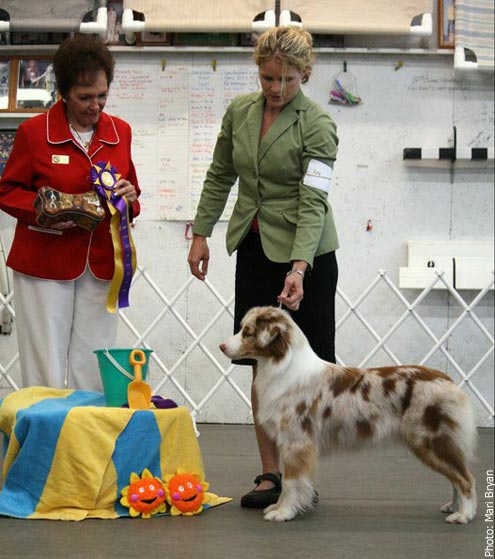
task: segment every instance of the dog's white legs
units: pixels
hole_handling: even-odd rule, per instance
[[[441,507],[441,512],[450,513],[446,518],[446,522],[454,524],[464,524],[470,522],[476,516],[477,504],[477,499],[473,479],[471,489],[467,495],[463,495],[463,494],[459,487],[453,484],[453,499]]]
[[[458,500],[458,508],[445,518],[446,522],[453,524],[466,524],[475,518],[477,510],[477,498],[473,479],[470,491],[465,495],[460,489],[456,488],[456,493]]]
[[[282,493],[277,503],[268,507],[264,511],[264,516],[265,520],[274,521],[286,521],[292,519],[299,513],[309,509],[313,508],[313,500],[314,490],[311,481],[305,477],[291,479],[284,479]]]
[[[314,485],[318,468],[318,452],[315,445],[308,438],[296,442],[288,440],[279,445],[280,453],[284,467],[284,476],[282,484],[282,492],[278,502],[264,510],[264,519],[271,521],[284,521],[292,519],[299,513],[313,508],[315,502],[314,498],[315,494]]]

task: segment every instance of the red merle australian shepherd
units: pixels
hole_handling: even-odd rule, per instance
[[[425,464],[448,478],[453,485],[453,498],[440,509],[447,514],[446,521],[450,523],[467,523],[476,516],[475,481],[468,464],[472,460],[477,437],[474,417],[468,397],[446,374],[420,366],[398,366],[364,369],[344,367],[323,361],[313,352],[306,338],[287,312],[274,307],[255,307],[245,315],[239,332],[221,344],[220,348],[230,359],[257,358],[257,373],[254,381],[259,403],[257,420],[278,446],[284,469],[283,490],[277,503],[264,510],[265,519],[275,521],[291,520],[299,513],[312,508],[319,453],[340,448],[358,448],[368,442],[380,442],[390,438],[402,441]]]

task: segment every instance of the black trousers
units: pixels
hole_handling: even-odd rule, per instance
[[[338,278],[338,269],[335,251],[315,257],[311,272],[306,273],[304,280],[304,297],[298,311],[288,311],[307,337],[311,346],[318,356],[326,361],[335,362],[335,297]],[[291,263],[278,263],[270,261],[263,252],[259,233],[250,232],[243,241],[237,251],[235,286],[235,306],[234,333],[239,332],[241,319],[249,309],[255,306],[278,306],[277,297],[282,290],[287,272],[291,269]],[[252,359],[232,360],[235,364],[252,365],[257,362]]]

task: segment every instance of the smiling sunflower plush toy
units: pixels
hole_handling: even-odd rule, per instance
[[[203,511],[203,505],[207,503],[210,499],[210,495],[207,491],[209,484],[201,480],[197,475],[178,470],[177,474],[173,475],[165,476],[166,488],[167,495],[166,499],[170,506],[170,514],[173,516],[183,515],[188,516],[199,514]]]
[[[166,511],[166,498],[167,500],[166,488],[161,480],[153,475],[149,470],[145,468],[140,476],[135,473],[131,473],[130,478],[130,484],[121,490],[122,497],[119,502],[124,506],[129,508],[130,517],[137,517],[141,514],[143,518],[149,518],[153,515]]]

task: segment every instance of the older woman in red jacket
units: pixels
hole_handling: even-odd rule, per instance
[[[106,207],[106,216],[92,232],[80,227],[72,219],[40,227],[34,205],[39,188],[48,186],[65,193],[80,194],[93,189],[90,173],[93,165],[102,161],[111,163],[121,177],[115,185],[114,194],[127,200],[131,219],[139,214],[138,196],[140,192],[131,153],[131,128],[126,122],[103,113],[113,75],[114,61],[107,47],[99,40],[89,36],[78,35],[65,41],[54,56],[54,66],[58,89],[62,98],[46,113],[34,117],[22,123],[17,132],[12,153],[6,165],[0,181],[0,208],[18,220],[7,263],[14,271],[14,293],[18,343],[23,386],[42,385],[94,390],[102,390],[93,349],[115,345],[118,317],[106,309],[107,290],[114,273],[114,251],[110,229],[110,213]]]

